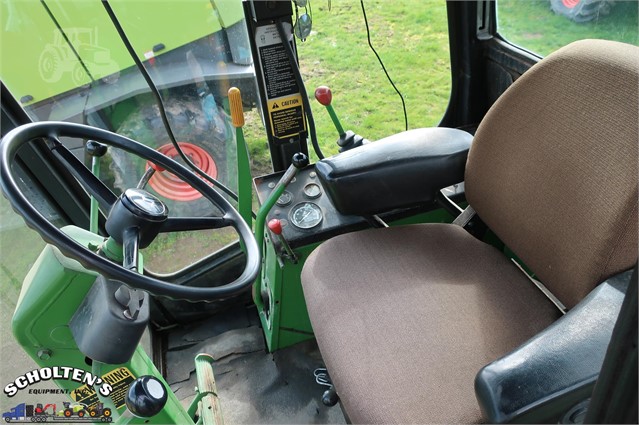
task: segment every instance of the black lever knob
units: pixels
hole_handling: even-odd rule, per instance
[[[107,145],[98,142],[93,140],[88,140],[85,146],[86,151],[90,156],[95,157],[101,157],[105,155],[108,149]]]
[[[339,399],[338,395],[333,386],[323,393],[322,398],[322,403],[326,406],[330,407],[334,406],[338,403]]]
[[[146,418],[154,416],[162,410],[167,402],[168,394],[162,382],[153,376],[147,375],[138,378],[130,384],[126,397],[125,402],[128,409],[132,414],[138,417]]]
[[[309,161],[308,156],[303,153],[299,152],[295,154],[294,153],[292,160],[293,165],[298,169],[300,169],[306,167],[309,163]]]

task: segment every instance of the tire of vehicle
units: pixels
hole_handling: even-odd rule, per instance
[[[78,418],[79,417],[84,417],[85,415],[85,411],[83,410],[79,411],[77,413]]]
[[[104,409],[103,413],[102,413],[104,417],[110,417],[111,415],[111,409],[109,408],[105,408],[107,409]]]
[[[208,115],[204,113],[199,97],[178,94],[168,96],[164,101],[169,122],[176,138],[179,143],[186,142],[197,146],[205,152],[207,159],[214,161],[217,172],[217,180],[233,190],[236,184],[235,166],[230,171],[226,164],[233,164],[237,160],[226,155],[230,151],[235,152],[234,134],[227,124],[231,120],[221,107],[216,106],[214,111]],[[118,127],[116,132],[155,149],[171,143],[166,133],[159,114],[159,109],[152,98],[138,100],[138,108],[129,114]],[[109,166],[115,188],[122,190],[135,186],[144,172],[146,165],[145,161],[116,149],[110,149],[104,160],[111,160]],[[212,205],[208,200],[202,198],[189,201],[181,201],[167,198],[153,190],[152,184],[148,184],[145,189],[161,198],[167,205],[173,214],[185,216],[199,216],[214,213],[211,209]],[[228,143],[233,143],[233,150],[226,149]],[[183,164],[180,157],[173,158]]]
[[[64,412],[64,416],[67,417],[71,417],[73,413],[71,409],[66,409]]]
[[[550,0],[551,9],[552,9],[554,13],[564,16],[573,21],[579,23],[589,22],[609,14],[612,5],[610,0]]]
[[[71,72],[72,79],[73,83],[77,86],[81,86],[85,84],[87,84],[87,75],[85,70],[80,63],[77,63]]]
[[[11,418],[10,417],[6,417],[4,418],[7,423],[11,422]]]
[[[90,418],[91,417],[95,417],[96,416],[96,412],[95,410],[91,410],[89,413]]]
[[[54,48],[49,46],[40,54],[38,62],[38,68],[40,75],[45,82],[52,83],[59,81],[61,79],[63,72],[61,60],[58,51]]]

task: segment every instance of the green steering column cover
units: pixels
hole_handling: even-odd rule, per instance
[[[76,261],[63,256],[59,250],[51,245],[47,245],[44,249],[25,279],[12,321],[12,329],[17,341],[31,358],[41,367],[67,366],[91,372],[90,361],[79,351],[68,326],[70,320],[95,281],[97,274],[84,268]],[[165,386],[169,395],[166,406],[162,412],[150,419],[150,423],[172,423],[187,424],[193,422],[142,348],[138,347],[128,363],[117,365],[104,365],[101,372],[105,373],[124,367],[135,377],[150,375],[157,377]],[[81,244],[94,247],[103,243],[104,239],[98,235],[73,226],[68,226],[62,230]],[[61,389],[74,390],[82,385],[71,380],[54,380]],[[133,418],[130,423],[145,423],[146,419]],[[123,404],[119,409],[120,414],[125,410]]]

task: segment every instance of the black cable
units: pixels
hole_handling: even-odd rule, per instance
[[[84,62],[74,46],[69,39],[67,35],[60,25],[58,21],[44,0],[40,0],[41,5],[45,8],[46,11],[68,46],[84,70],[87,74],[92,83],[95,81],[92,75]]]
[[[363,0],[360,0],[361,8],[362,10],[366,28],[368,43],[371,49],[377,58],[387,78],[394,89],[399,96],[402,103],[405,122],[405,130],[408,131],[408,122],[406,106],[405,101],[403,96],[394,83],[391,78],[384,65],[382,60],[372,44],[370,34],[369,26],[367,18]]]
[[[276,26],[290,63],[295,79],[300,91],[307,119],[312,144],[315,152],[319,159],[323,159],[324,156],[318,144],[313,116],[304,83],[293,51],[288,41],[288,38],[284,29],[283,22],[278,21]]]
[[[138,57],[113,11],[108,0],[103,0],[102,3],[113,24],[129,53],[146,82],[156,100],[160,113],[161,119],[171,142],[185,163],[199,175],[236,201],[238,201],[238,196],[231,190],[215,179],[208,175],[195,164],[184,153],[176,140],[169,123],[161,96],[158,90],[144,66]]]

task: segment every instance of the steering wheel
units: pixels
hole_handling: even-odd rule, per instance
[[[9,132],[2,141],[0,153],[0,186],[16,212],[23,217],[27,225],[39,233],[44,240],[56,246],[64,254],[79,261],[85,268],[93,270],[109,278],[157,296],[194,301],[210,301],[235,295],[253,283],[259,271],[261,260],[260,251],[252,231],[233,206],[213,188],[189,169],[153,149],[131,139],[105,130],[78,124],[62,122],[37,122],[19,127]],[[102,211],[109,212],[106,224],[108,235],[123,246],[124,266],[115,263],[75,241],[41,215],[21,191],[11,166],[20,147],[37,139],[43,140],[45,145],[61,163],[97,201]],[[246,255],[246,264],[242,273],[235,281],[216,287],[191,287],[179,285],[141,274],[136,271],[138,250],[149,245],[158,233],[219,228],[227,226],[234,227],[243,243]],[[146,191],[131,188],[118,197],[83,165],[58,139],[63,136],[95,140],[136,155],[171,172],[193,187],[220,209],[223,215],[219,217],[168,217],[168,210],[160,200]]]

